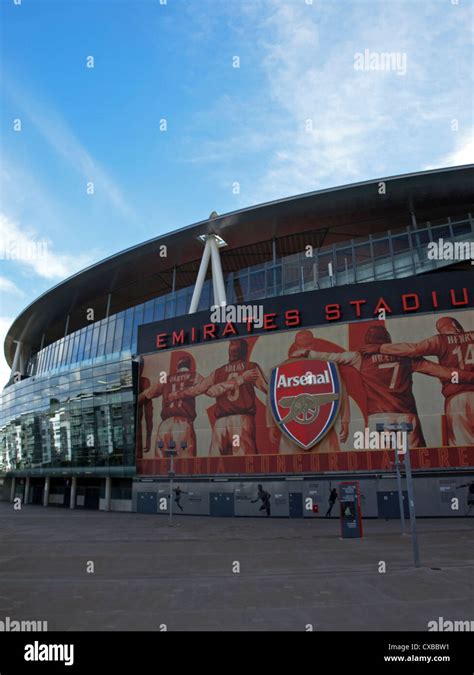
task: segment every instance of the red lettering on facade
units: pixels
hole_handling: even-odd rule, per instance
[[[230,333],[233,335],[237,335],[238,334],[236,329],[232,322],[228,321],[230,322],[227,322],[222,334],[224,336],[225,336]]]
[[[381,297],[378,302],[374,310],[374,315],[379,314],[380,310],[383,309],[387,312],[389,313],[393,313],[390,307],[385,301],[383,297]]]
[[[180,329],[182,330],[178,333],[175,331],[173,331],[172,336],[172,343],[173,345],[178,344],[184,344],[184,329]]]
[[[467,448],[458,448],[459,466],[469,466],[469,463],[467,455]]]
[[[431,466],[429,450],[426,448],[425,448],[418,450],[419,468],[430,468]]]
[[[336,471],[340,470],[338,464],[338,455],[335,453],[328,453],[328,469],[332,471]]]
[[[276,313],[271,313],[267,314],[264,314],[263,321],[263,326],[264,330],[271,330],[276,329],[279,327],[275,324],[274,319],[277,315]]]
[[[347,466],[349,470],[357,470],[357,454],[354,452],[347,452],[346,454],[345,452],[347,459]]]
[[[277,457],[276,470],[277,472],[284,473],[286,472],[286,466],[285,455],[278,455]]]
[[[339,320],[341,317],[340,305],[338,304],[328,304],[330,305],[326,305],[325,310],[326,316],[326,320],[329,321]]]
[[[351,305],[355,305],[356,307],[356,316],[359,317],[361,316],[361,306],[362,304],[366,304],[366,300],[355,300],[348,303]]]
[[[439,448],[438,451],[438,466],[441,467],[449,467],[450,465],[449,459],[448,448]]]
[[[214,338],[216,337],[216,324],[205,324],[203,327],[203,338],[206,339],[209,337]]]
[[[295,309],[285,311],[285,325],[288,327],[298,326],[301,322],[299,310]]]
[[[450,293],[451,299],[453,306],[457,306],[466,305],[468,304],[468,297],[467,290],[465,287],[462,289],[463,293],[463,299],[461,300],[457,300],[456,298],[455,291],[454,289],[450,289]]]
[[[418,294],[414,293],[410,293],[408,294],[402,294],[402,305],[405,312],[416,311],[420,308],[420,304]]]
[[[156,345],[157,349],[167,348],[166,347],[166,340],[167,334],[165,333],[161,333],[156,336]]]

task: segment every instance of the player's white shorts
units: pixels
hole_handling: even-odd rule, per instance
[[[459,446],[474,445],[474,392],[465,391],[451,396],[446,400],[445,406],[445,410],[447,426],[448,445],[453,446]]]
[[[216,419],[212,433],[210,452],[211,456],[229,455],[240,456],[257,454],[256,441],[255,416],[251,415],[236,414],[224,416]]]
[[[414,414],[390,413],[377,413],[368,416],[368,424],[370,431],[376,431],[376,424],[382,422],[386,424],[401,423],[408,423],[413,426],[413,430],[408,437],[408,444],[409,448],[427,447],[423,434],[420,421],[418,416]]]
[[[155,448],[155,457],[166,457],[165,452],[169,447],[170,442],[174,441],[176,445],[175,450],[179,453],[175,456],[186,458],[196,456],[196,438],[193,423],[187,418],[173,416],[162,421],[158,429]],[[162,441],[164,445],[161,450],[158,446],[158,441]],[[186,442],[186,448],[182,450],[181,445],[182,441]]]

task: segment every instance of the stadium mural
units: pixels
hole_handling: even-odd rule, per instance
[[[144,355],[141,359],[138,397],[137,472],[143,475],[164,475],[170,466],[164,453],[173,440],[177,447],[176,472],[182,475],[231,474],[274,474],[358,470],[390,470],[394,454],[356,441],[368,430],[375,431],[376,422],[410,422],[414,427],[409,436],[413,468],[474,466],[474,310],[450,310],[426,314],[328,325],[237,337]]]

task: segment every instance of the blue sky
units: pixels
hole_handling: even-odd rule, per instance
[[[19,243],[47,242],[48,257],[35,260],[0,260],[0,340],[19,311],[41,293],[79,269],[124,248],[207,217],[213,209],[222,213],[268,200],[340,184],[473,161],[472,2],[448,0],[166,0],[60,0],[0,0],[1,137],[0,197],[0,239]],[[355,53],[392,52],[406,58],[406,70],[355,70]],[[0,380],[6,380],[1,348]],[[94,182],[94,194],[86,194],[87,182]],[[88,56],[94,58],[94,68],[85,67]],[[21,131],[14,131],[14,120],[20,119]],[[159,131],[162,118],[167,122],[167,131]]]

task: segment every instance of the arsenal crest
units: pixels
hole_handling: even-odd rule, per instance
[[[302,448],[307,450],[316,444],[327,434],[335,420],[340,408],[340,380],[336,364],[325,361],[301,358],[288,360],[272,370],[269,398],[273,415],[281,431]]]

